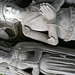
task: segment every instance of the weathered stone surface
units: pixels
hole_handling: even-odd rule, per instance
[[[75,8],[71,6],[66,8],[63,6],[63,7],[61,6],[65,3],[71,4],[75,3],[75,1],[73,0],[33,0],[31,4],[28,7],[24,8],[25,6],[22,7],[21,1],[24,5],[23,1],[21,0],[5,0],[1,0],[0,3],[0,73],[3,74],[10,75],[11,72],[11,75],[40,75],[40,71],[42,74],[49,75],[58,75],[56,74],[62,75],[60,74],[67,75],[75,75],[75,51],[74,49],[61,47],[59,45],[56,44],[60,43],[58,38],[59,38],[65,41],[63,44],[67,41],[75,41]],[[30,38],[36,40],[38,40],[39,42],[37,43],[31,42],[30,43]],[[40,44],[40,40],[43,44]],[[50,46],[52,45],[56,45],[58,46]],[[27,40],[28,38],[29,40]],[[27,36],[27,39],[26,38]],[[46,43],[48,44],[45,44]]]
[[[75,59],[75,54],[74,49],[70,49],[61,47],[57,47],[47,46],[45,45],[32,42],[21,42],[17,44],[13,47],[8,48],[0,46],[0,48],[3,50],[0,50],[0,62],[1,64],[0,69],[0,73],[8,74],[11,73],[15,75],[22,73],[24,75],[30,75],[23,71],[25,69],[30,68],[34,69],[32,71],[32,75],[39,75],[40,72],[46,75],[49,74],[63,74],[68,75],[66,74],[74,75],[75,73],[74,69],[75,67],[75,62],[74,57]],[[5,62],[6,64],[6,65],[4,64]],[[30,52],[35,52],[33,53]],[[71,55],[71,59],[70,57]]]

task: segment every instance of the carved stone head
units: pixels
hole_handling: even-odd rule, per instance
[[[5,18],[7,19],[11,19],[9,18],[14,19],[15,17],[15,19],[19,18],[19,16],[21,12],[21,8],[15,4],[11,3],[6,3],[3,10]]]

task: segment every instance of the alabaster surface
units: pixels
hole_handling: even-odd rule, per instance
[[[16,1],[12,0],[0,0],[0,74],[9,75],[43,75],[41,74],[48,75],[75,75],[75,48],[65,48],[63,45],[62,47],[58,44],[60,44],[60,40],[58,39],[63,39],[61,40],[65,42],[64,43],[73,41],[74,42],[75,40],[75,7],[74,9],[75,0],[33,0],[31,4],[29,6],[25,7],[25,4],[23,7],[20,5],[21,1],[21,0]],[[31,41],[35,41],[35,42],[31,42]],[[36,41],[38,43],[35,43]],[[74,45],[75,43],[73,44]]]
[[[57,47],[47,46],[45,45],[32,42],[21,42],[12,47],[8,48],[1,46],[0,47],[1,51],[0,49],[0,73],[2,73],[8,75],[11,73],[13,75],[18,75],[16,74],[23,75],[39,75],[40,73],[40,72],[45,75],[56,75],[58,74],[63,75],[61,74],[68,75],[74,75],[75,73],[74,69],[75,67],[75,62],[74,58],[72,58],[73,57],[75,57],[75,54],[74,49],[65,48],[61,47]],[[24,71],[25,69],[29,69],[27,68],[32,68],[32,72],[30,74]],[[35,53],[30,53],[33,52]],[[71,58],[70,57],[71,55]]]
[[[64,41],[68,41],[75,40],[75,29],[74,22],[75,24],[74,17],[75,17],[74,14],[75,10],[74,7],[62,8],[60,7],[64,4],[65,0],[55,0],[54,3],[50,4],[48,3],[41,3],[37,5],[38,4],[34,5],[31,5],[25,8],[21,8],[18,6],[12,3],[6,3],[3,10],[3,14],[5,18],[6,21],[11,22],[15,21],[16,20],[20,22],[21,22],[22,27],[22,31],[25,36],[33,39],[47,43],[51,45],[57,45],[59,43],[58,38],[60,38],[64,40]],[[45,34],[41,32],[48,32],[48,34]],[[9,16],[10,15],[12,16]]]

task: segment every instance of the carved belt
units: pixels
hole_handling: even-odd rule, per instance
[[[74,30],[75,20],[75,8],[74,7],[70,7],[70,25],[67,31],[66,37],[65,37],[64,41],[70,41],[72,39],[70,39],[72,35]]]

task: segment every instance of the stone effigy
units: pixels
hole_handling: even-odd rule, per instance
[[[5,2],[3,1],[1,2],[0,3],[0,38],[3,39],[7,40],[16,38],[18,34],[18,30],[19,32],[18,27],[20,24],[17,20],[15,20],[7,21],[4,16],[3,13],[3,8],[5,4]]]
[[[53,3],[51,4],[53,5],[51,5],[47,3],[39,4],[39,6],[35,5],[36,6],[30,6],[24,9],[19,7],[14,4],[10,3],[6,3],[4,6],[3,10],[3,14],[6,20],[10,22],[11,21],[13,20],[11,19],[16,20],[17,20],[21,22],[22,26],[22,31],[24,35],[33,39],[37,40],[53,45],[57,45],[58,43],[58,38],[60,38],[64,40],[64,41],[68,41],[75,40],[74,35],[75,34],[74,29],[75,29],[74,26],[74,14],[75,10],[74,12],[75,9],[72,7],[68,8],[64,8],[60,9],[60,8],[64,2],[64,0],[60,1],[62,0],[57,0]],[[44,31],[48,31],[48,35],[42,33],[40,33]]]
[[[25,42],[20,42],[20,39],[18,42],[20,43],[13,41],[14,43],[14,47],[11,43],[11,45],[8,45],[12,42],[8,43],[8,40],[4,45],[4,41],[3,43],[1,39],[0,42],[0,74],[10,75],[10,73],[13,75],[40,75],[40,72],[45,75],[58,75],[56,74],[63,75],[75,75],[75,53],[74,49],[72,49],[56,46],[49,46],[52,45],[56,45],[59,43],[58,38],[60,38],[64,40],[64,41],[68,41],[75,40],[75,25],[74,27],[75,21],[75,8],[70,6],[71,7],[65,8],[61,8],[61,7],[65,2],[70,3],[72,4],[74,0],[53,0],[53,2],[54,3],[46,3],[34,4],[35,2],[33,3],[29,6],[25,8],[22,8],[12,3],[8,2],[1,2],[0,5],[0,38],[2,39],[9,40],[13,39],[17,37],[19,31],[18,27],[20,23],[22,26],[22,31],[25,36],[36,40],[44,42],[51,45],[46,45],[37,43],[29,42],[31,41]],[[32,69],[31,73],[27,73],[26,70],[27,69]]]
[[[66,56],[70,56],[70,55],[75,57],[75,55],[71,54],[69,51],[69,50],[73,52],[75,50],[64,48],[63,47],[61,51],[61,49],[62,48],[57,47],[55,49],[47,46],[47,47],[44,45],[36,43],[34,43],[30,42],[32,43],[23,42],[19,43],[13,47],[9,48],[7,48],[0,46],[0,49],[3,49],[1,50],[0,51],[0,63],[4,63],[2,64],[6,63],[7,65],[6,64],[2,70],[2,67],[0,71],[3,71],[5,74],[4,68],[7,67],[10,69],[7,69],[6,73],[11,72],[12,74],[14,73],[16,75],[18,73],[20,75],[21,75],[22,72],[22,75],[28,75],[27,73],[23,72],[23,69],[32,68],[33,68],[32,73],[32,75],[39,75],[40,72],[46,75],[55,74],[55,75],[58,74],[73,75],[75,74],[75,69],[74,71],[75,65],[75,61],[72,57],[71,59],[66,57]],[[28,52],[33,51],[35,52],[35,55],[33,56],[34,55]],[[36,57],[36,53],[37,51],[38,55]],[[30,60],[33,58],[33,61]],[[62,51],[63,49],[65,52]],[[58,50],[57,52],[55,51]]]

